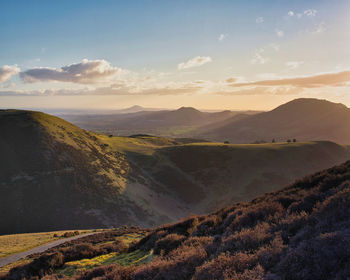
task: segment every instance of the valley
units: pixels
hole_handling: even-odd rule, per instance
[[[350,158],[349,147],[325,141],[287,143],[283,142],[260,144],[227,144],[211,142],[188,138],[168,138],[140,134],[128,137],[114,136],[89,132],[59,118],[38,112],[30,111],[4,110],[0,114],[0,126],[2,133],[0,144],[1,155],[9,160],[1,162],[0,217],[2,221],[0,228],[2,234],[13,233],[109,227],[125,225],[154,226],[174,221],[192,213],[203,214],[236,202],[249,200],[262,194],[292,183],[295,179],[313,172],[344,162]]]

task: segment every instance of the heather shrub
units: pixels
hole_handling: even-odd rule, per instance
[[[272,221],[276,214],[283,213],[283,208],[280,203],[274,202],[264,202],[266,203],[261,203],[253,205],[250,207],[245,208],[241,215],[237,215],[235,219],[231,225],[231,229],[235,229],[234,230],[246,227],[250,227],[255,226],[258,222],[262,222],[264,221],[269,222],[273,222]]]
[[[309,194],[306,196],[301,200],[293,203],[289,206],[288,210],[292,213],[298,213],[303,212],[310,213],[318,201],[323,200],[321,199],[325,196],[316,191],[313,191],[313,193]]]
[[[277,235],[271,242],[271,243],[265,246],[260,248],[256,253],[257,257],[258,257],[259,263],[265,270],[268,270],[275,266],[279,261],[282,254],[287,247],[283,242],[281,235]]]
[[[35,279],[36,276],[42,278],[45,274],[53,272],[55,268],[62,266],[64,262],[64,256],[59,252],[54,253],[47,253],[34,260],[30,265],[24,265],[13,268],[9,272],[4,279]]]
[[[207,262],[201,266],[197,268],[193,278],[193,280],[204,280],[221,279],[225,279],[225,275],[233,274],[233,272],[238,273],[242,273],[246,270],[252,269],[256,266],[257,262],[257,257],[254,255],[250,255],[242,253],[238,253],[232,256],[230,253],[223,253],[216,258]]]
[[[101,277],[105,279],[122,280],[131,280],[135,269],[134,267],[124,267],[117,264],[112,264],[114,265],[103,266],[105,267],[100,267],[90,270],[75,277],[74,279],[79,280],[83,280],[102,279],[99,277]]]
[[[227,269],[224,273],[224,280],[263,280],[264,278],[264,269],[259,265],[258,265],[254,267],[255,268],[245,270],[241,273],[237,272],[234,270]]]
[[[266,223],[259,223],[253,228],[242,229],[242,230],[231,235],[227,237],[223,238],[222,243],[220,250],[222,252],[228,251],[232,252],[239,251],[253,251],[257,249],[261,246],[269,242],[272,236],[269,232],[269,225]]]
[[[102,245],[99,250],[104,253],[119,252],[119,253],[126,252],[128,248],[128,246],[123,242],[118,240],[114,242]]]
[[[196,247],[199,246],[203,247],[206,251],[208,255],[214,254],[219,246],[220,241],[221,243],[221,238],[218,236],[214,238],[215,237],[207,236],[203,236],[199,237],[195,236],[187,239],[183,242],[183,245],[188,246],[192,246]]]
[[[303,211],[300,213],[293,213],[282,218],[279,223],[280,224],[276,225],[275,230],[279,230],[283,233],[281,233],[283,238],[286,242],[289,242],[289,238],[295,235],[303,228],[304,228],[308,220],[309,216],[310,215]]]
[[[184,219],[177,223],[170,225],[165,226],[160,228],[161,230],[165,230],[169,233],[176,233],[182,235],[188,236],[189,235],[194,231],[195,231],[197,226],[201,220],[205,219],[205,217],[195,216],[191,216],[190,218]]]
[[[300,245],[296,248],[290,248],[286,254],[281,260],[277,268],[277,274],[283,276],[285,280],[302,279],[330,279],[335,277],[340,271],[344,270],[345,266],[350,258],[350,230],[340,233],[335,232],[323,234],[311,240],[306,240],[300,243]]]
[[[182,246],[170,252],[168,256],[164,257],[159,257],[155,260],[150,263],[139,268],[136,272],[134,278],[136,280],[149,280],[153,279],[155,280],[166,279],[171,280],[186,279],[190,279],[194,273],[196,267],[200,265],[206,260],[207,254],[205,250],[200,246]]]
[[[67,238],[68,237],[72,237],[76,234],[73,232],[66,232],[61,236]]]
[[[130,251],[132,251],[138,249],[144,250],[147,251],[152,250],[155,245],[156,242],[164,237],[168,232],[165,230],[157,230],[152,232],[140,240],[138,243],[134,244],[130,247]]]
[[[162,226],[155,229],[142,239],[128,248],[122,243],[116,242],[98,246],[98,243],[115,239],[119,232],[110,232],[69,242],[51,250],[28,265],[13,269],[12,279],[19,279],[29,276],[40,277],[69,260],[75,260],[111,252],[132,252],[138,249],[146,251],[154,250],[157,255],[149,263],[126,267],[115,265],[100,267],[79,275],[76,279],[109,279],[132,280],[171,279],[212,280],[216,279],[229,280],[257,280],[332,279],[339,280],[348,279],[350,275],[350,194],[350,161],[340,166],[317,173],[279,191],[267,194],[248,203],[238,203],[230,207],[223,208],[208,216],[192,216],[177,223]],[[134,233],[141,229],[133,229]]]
[[[154,252],[155,254],[159,254],[162,252],[165,254],[167,254],[172,250],[177,248],[186,238],[185,236],[177,234],[171,234],[167,235],[161,239],[157,240],[154,246]]]
[[[193,235],[199,236],[203,236],[217,233],[217,230],[218,226],[222,221],[221,217],[217,215],[210,215],[198,224],[195,231],[194,230]]]

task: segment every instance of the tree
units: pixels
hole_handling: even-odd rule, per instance
[[[288,138],[287,143],[291,143],[291,140],[289,139]]]
[[[294,138],[293,141],[294,143],[298,141]]]
[[[274,143],[275,143],[275,138],[273,138],[271,142]]]

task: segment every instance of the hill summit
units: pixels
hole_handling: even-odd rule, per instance
[[[259,145],[230,145],[219,143],[207,143],[189,139],[172,139],[139,134],[132,137],[116,137],[89,132],[59,118],[35,111],[3,110],[0,114],[0,207],[0,234],[26,232],[33,232],[79,228],[94,228],[127,225],[152,226],[174,221],[191,213],[205,213],[234,202],[250,199],[267,191],[271,191],[282,185],[290,183],[298,177],[342,162],[350,158],[349,148],[330,142],[282,143]]]
[[[300,98],[282,105],[271,111],[252,115],[245,115],[241,117],[235,116],[228,120],[225,120],[222,124],[218,123],[215,127],[201,128],[194,136],[206,138],[213,140],[220,141],[228,140],[233,143],[250,143],[263,140],[268,142],[274,139],[277,141],[284,141],[295,138],[302,141],[323,140],[333,141],[339,143],[346,144],[350,144],[350,109],[344,105],[323,100],[308,98]]]

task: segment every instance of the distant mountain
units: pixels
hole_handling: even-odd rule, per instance
[[[128,135],[142,133],[164,136],[180,136],[184,133],[192,131],[201,126],[206,125],[224,120],[236,114],[230,111],[215,112],[211,113],[203,112],[191,107],[182,107],[176,110],[146,111],[141,111],[133,113],[101,115],[62,115],[61,117],[85,129],[101,132],[110,133],[118,135]]]
[[[215,126],[203,127],[190,135],[211,140],[222,141],[228,140],[232,143],[251,143],[257,141],[264,140],[270,142],[273,138],[277,141],[284,141],[295,138],[301,141],[326,140],[344,144],[350,144],[350,109],[344,105],[330,102],[325,100],[301,98],[292,101],[282,105],[271,111],[257,114],[249,116],[245,115],[239,117],[235,116],[220,123],[216,123]]]
[[[0,116],[0,234],[22,232],[35,232],[61,229],[106,227],[125,225],[153,226],[176,220],[192,213],[204,213],[237,201],[248,200],[267,191],[271,191],[304,175],[342,162],[350,158],[349,148],[329,142],[314,142],[287,144],[241,145],[228,145],[216,143],[190,143],[197,140],[183,139],[174,139],[142,135],[135,135],[131,137],[111,137],[88,132],[62,119],[39,112],[10,110],[2,110]],[[182,108],[180,116],[193,115],[202,118],[202,114],[190,108]]]
[[[67,115],[96,115],[96,114],[100,115],[119,114],[134,113],[142,111],[157,111],[162,110],[164,109],[156,108],[148,108],[137,105],[135,105],[128,108],[120,109],[89,109],[83,108],[85,109],[73,108],[30,108],[30,110],[39,111],[40,111],[58,116]]]

